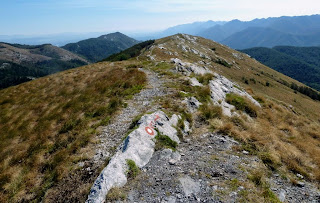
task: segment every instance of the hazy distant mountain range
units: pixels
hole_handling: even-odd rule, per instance
[[[320,47],[296,47],[282,46],[278,46],[271,49],[262,47],[240,50],[248,54],[260,62],[268,66],[305,84],[318,90],[320,90]]]
[[[200,36],[225,44],[236,49],[243,49],[262,46],[265,47],[270,47],[282,45],[289,46],[320,46],[320,15],[310,15],[312,16],[276,17],[260,19],[255,19],[251,21],[242,21],[238,20],[226,21],[216,21],[196,22],[174,26],[162,31],[150,33],[146,33],[134,34],[126,33],[127,35],[132,37],[137,40],[143,40],[156,39],[175,34],[182,33]],[[11,43],[30,44],[39,44],[50,43],[58,46],[62,46],[68,43],[73,43],[82,40],[102,35],[105,33],[101,33],[68,33],[40,36],[10,36],[0,35],[0,41]]]
[[[215,22],[216,21],[199,22],[175,26],[158,33],[154,33],[154,35],[149,34],[149,36],[144,38],[140,36],[135,37],[139,39],[158,38],[179,33],[185,33],[204,37],[224,44],[236,49],[242,49],[261,46],[264,47],[270,47],[282,45],[291,46],[320,46],[320,15],[313,15],[311,16],[277,17],[262,19],[257,19],[250,21],[233,20],[228,22],[221,21]]]

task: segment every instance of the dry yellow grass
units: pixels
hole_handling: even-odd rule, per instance
[[[77,157],[78,150],[86,146],[98,126],[106,125],[111,117],[122,105],[122,99],[140,91],[144,86],[146,79],[145,74],[135,69],[124,69],[122,63],[116,63],[112,66],[108,63],[99,63],[59,73],[0,91],[0,165],[0,201],[29,201],[33,200],[40,201],[49,188],[67,174],[73,159]]]
[[[294,113],[290,109],[283,106],[267,100],[262,109],[259,111],[258,116],[255,120],[247,119],[243,120],[247,127],[246,129],[231,122],[228,120],[233,120],[233,118],[224,118],[224,125],[221,126],[218,131],[234,137],[244,143],[244,149],[248,150],[258,155],[266,165],[272,170],[281,170],[295,174],[301,174],[310,180],[319,181],[319,174],[320,164],[319,160],[320,148],[320,138],[319,140],[320,132],[316,129],[320,129],[320,125],[315,122],[300,115]]]

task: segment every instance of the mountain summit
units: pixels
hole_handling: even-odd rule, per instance
[[[247,55],[210,40],[185,34],[178,34],[149,43],[142,43],[120,53],[133,58],[122,61],[114,61],[118,56],[111,57],[112,62],[101,62],[59,73],[0,91],[0,127],[1,133],[0,158],[0,200],[17,202],[30,201],[57,202],[114,202],[118,201],[135,202],[272,202],[319,201],[320,163],[319,102],[304,94],[294,91],[289,84],[307,88],[303,84],[261,64]]]
[[[123,34],[119,32],[115,32],[117,33],[106,34],[108,35],[103,35],[97,38],[92,38],[80,41],[76,43],[72,43],[64,45],[62,48],[63,48],[81,56],[82,56],[91,62],[96,62],[101,60],[115,53],[117,53],[134,45],[138,43],[138,41]]]

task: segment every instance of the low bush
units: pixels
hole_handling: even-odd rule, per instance
[[[219,60],[218,58],[215,62],[226,67],[231,68],[232,66],[232,65],[228,63],[228,62],[224,60],[219,58]]]

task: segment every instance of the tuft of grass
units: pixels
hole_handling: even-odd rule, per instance
[[[275,203],[281,203],[281,202],[275,194],[271,191],[269,187],[264,187],[263,190],[262,194],[266,201],[267,200],[268,202]]]
[[[130,130],[135,129],[137,126],[139,121],[144,114],[140,114],[135,117],[133,119],[129,127]]]
[[[196,87],[195,93],[198,100],[203,103],[209,102],[211,99],[211,91],[209,87],[208,86],[205,86],[201,87]]]
[[[264,173],[260,170],[255,170],[251,172],[252,173],[248,175],[248,179],[253,182],[256,186],[263,186],[264,182],[263,179]]]
[[[130,159],[127,159],[126,162],[128,166],[127,175],[128,178],[130,179],[134,179],[140,172],[140,171],[139,167],[137,167],[134,161]]]
[[[260,154],[259,152],[259,157],[265,165],[269,168],[274,171],[275,170],[282,164],[278,163],[276,159],[268,152],[261,152]]]
[[[125,192],[124,192],[122,188],[116,187],[112,188],[111,188],[108,193],[107,192],[106,199],[107,201],[111,201],[112,202],[121,200],[122,201],[126,200],[127,196]]]
[[[257,108],[247,99],[239,95],[231,93],[226,95],[226,102],[234,106],[238,110],[245,111],[249,116],[253,117],[257,117]]]
[[[197,76],[198,81],[204,85],[208,85],[210,80],[212,80],[214,77],[214,75],[210,73],[205,73],[207,74]]]
[[[231,180],[230,179],[229,184],[230,186],[232,191],[233,191],[237,190],[240,185],[240,183],[238,179],[235,178]]]
[[[253,98],[257,101],[262,105],[264,105],[266,103],[264,98],[260,96],[254,96]]]
[[[176,151],[176,148],[178,144],[169,137],[160,133],[159,131],[158,134],[155,138],[156,139],[156,143],[155,150],[159,150],[165,148],[169,148],[173,150],[174,151]]]
[[[282,161],[286,164],[288,170],[289,170],[296,174],[297,173],[298,173],[302,175],[307,178],[309,178],[309,175],[304,168],[304,164],[301,158],[297,156],[293,155],[290,155],[286,157],[282,157]]]
[[[222,115],[222,110],[220,106],[217,106],[210,103],[211,104],[205,104],[201,105],[200,110],[202,116],[206,119],[221,118],[223,114]]]

